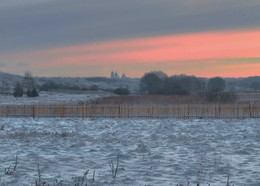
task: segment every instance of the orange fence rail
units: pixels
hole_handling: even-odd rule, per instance
[[[0,105],[0,117],[76,117],[97,118],[101,117],[114,118],[188,118],[232,118],[236,119],[241,118],[260,118],[260,105],[255,105],[247,104],[243,105],[239,104],[240,105],[205,104],[189,104],[167,105],[136,105],[138,104],[130,105],[109,105],[93,104],[91,105],[77,105],[73,106],[69,105],[25,105],[21,106],[7,105]]]

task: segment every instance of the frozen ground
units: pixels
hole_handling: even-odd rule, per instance
[[[94,100],[98,98],[114,95],[114,94],[108,92],[98,91],[89,91],[83,92],[83,91],[79,93],[72,93],[52,92],[40,92],[40,93],[39,97],[33,98],[29,98],[25,95],[21,98],[16,98],[11,95],[1,95],[0,93],[0,105],[46,105],[50,105],[57,104],[55,105],[66,104],[77,104],[86,103],[90,101],[90,100]]]
[[[95,120],[85,119],[56,118],[52,119],[30,119],[0,118],[0,170],[1,182],[10,185],[33,185],[38,178],[38,163],[40,168],[41,179],[53,184],[54,179],[72,185],[77,177],[82,177],[85,171],[90,170],[85,180],[90,185],[171,185],[192,183],[192,185],[199,182],[203,185],[219,186],[226,185],[228,177],[231,184],[236,186],[245,185],[260,185],[260,119],[234,120],[179,120],[175,119],[165,120],[125,119],[99,119]],[[116,163],[116,156],[119,155],[119,167],[117,175],[113,182],[109,161]],[[4,169],[14,165],[16,154],[18,158],[17,167],[13,175],[5,175]],[[91,179],[95,170],[95,181]]]

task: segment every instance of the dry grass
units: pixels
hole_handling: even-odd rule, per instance
[[[177,95],[133,95],[129,96],[117,96],[105,97],[92,101],[92,103],[99,104],[219,104],[216,102],[211,102],[207,100],[204,96],[196,95],[181,96]],[[231,103],[240,104],[260,104],[260,93],[239,93],[237,94],[238,98],[235,102],[226,102],[226,104],[233,104]]]
[[[132,96],[120,96],[106,97],[95,100],[93,103],[98,104],[202,104],[211,103],[213,102],[208,102],[204,97],[196,95],[183,96],[173,95],[136,95]]]
[[[260,104],[260,92],[256,92],[252,93],[239,93],[237,94],[238,98],[238,102],[241,103],[247,103],[256,104]]]
[[[68,179],[64,179],[50,178],[44,178],[44,174],[40,168],[40,164],[38,164],[36,177],[34,184],[32,182],[31,185],[40,186],[75,186],[102,185],[105,183],[102,180],[97,182],[95,180],[95,175],[96,171],[95,170],[90,172],[90,170],[86,170],[82,175]],[[217,156],[213,159],[206,157],[199,157],[197,170],[198,170],[197,180],[195,185],[200,186],[200,183],[205,183],[209,186],[211,185],[211,179],[213,175],[210,175],[209,170],[212,169],[213,173],[217,173],[221,172],[223,175],[225,167],[224,169],[221,158],[220,160]],[[105,181],[106,185],[115,185],[115,179],[117,175],[119,168],[119,155],[117,155],[117,159],[115,165],[112,159],[109,163],[112,175],[112,180],[108,181],[108,180]],[[16,156],[15,164],[14,167],[11,166],[5,170],[5,175],[11,176],[16,177],[15,173],[18,162],[18,156]],[[175,186],[191,186],[190,181],[190,177],[188,177],[186,184],[178,184]],[[230,183],[230,175],[227,178],[226,184],[223,184],[223,186],[233,186],[235,185]],[[9,185],[1,181],[1,176],[0,175],[0,186]],[[91,178],[86,177],[89,175]],[[222,181],[225,183],[225,180]],[[92,172],[92,176],[90,173]]]

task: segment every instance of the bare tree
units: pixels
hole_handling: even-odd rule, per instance
[[[25,72],[23,80],[23,87],[25,90],[28,97],[37,97],[38,95],[38,93],[36,89],[35,82],[35,81],[31,72],[27,71],[28,72]]]
[[[26,91],[32,91],[35,87],[35,82],[33,76],[31,72],[27,71],[28,72],[25,72],[23,80],[23,87],[25,90]]]

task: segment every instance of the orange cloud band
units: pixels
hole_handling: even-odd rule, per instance
[[[16,54],[3,56],[1,57],[14,63],[19,63],[18,58],[30,63],[33,70],[37,70],[37,67],[47,69],[55,68],[72,67],[75,69],[90,68],[96,69],[92,66],[102,66],[103,72],[105,68],[107,72],[120,66],[120,70],[122,70],[122,64],[126,67],[136,65],[136,72],[127,71],[127,67],[124,71],[134,76],[140,76],[145,72],[137,69],[150,70],[149,65],[153,66],[154,70],[161,70],[166,68],[167,72],[171,74],[176,73],[185,73],[194,74],[200,76],[206,76],[217,75],[216,72],[220,75],[227,76],[245,76],[248,74],[260,75],[254,69],[259,67],[259,61],[249,65],[244,61],[242,65],[246,71],[241,70],[241,66],[240,61],[230,63],[229,59],[252,58],[256,58],[260,57],[260,30],[252,30],[250,31],[240,31],[216,32],[198,33],[179,35],[172,35],[144,38],[128,39],[88,44],[76,46],[63,47],[51,49],[30,52],[21,54]],[[220,63],[218,59],[227,59],[226,64]],[[70,73],[66,71],[70,75],[76,75],[77,72]],[[97,70],[95,75],[100,75]],[[230,70],[231,66],[233,70],[231,74]],[[88,76],[88,74],[82,74],[78,74]],[[172,70],[168,69],[170,66]]]

